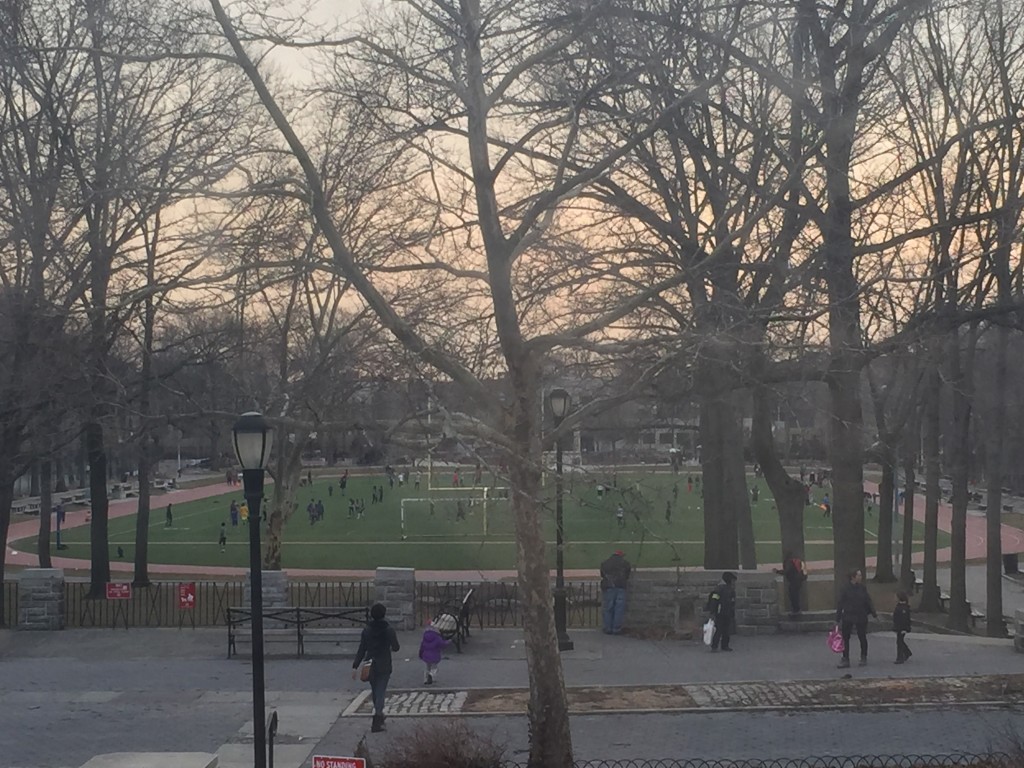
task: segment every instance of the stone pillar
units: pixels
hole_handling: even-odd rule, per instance
[[[416,576],[413,568],[378,567],[376,571],[375,588],[375,600],[385,605],[388,611],[387,618],[396,629],[412,630],[416,628],[416,619],[414,611]]]
[[[18,592],[19,596],[18,627],[25,630],[60,630],[64,628],[65,597],[65,583],[64,574],[61,569],[26,569],[21,573]]]
[[[290,607],[290,599],[287,574],[283,571],[274,571],[262,570],[262,593],[264,609]],[[250,575],[247,571],[244,582],[243,606],[248,607],[251,601],[251,582]]]
[[[1016,610],[1014,618],[1014,629],[1015,633],[1014,640],[1014,649],[1018,652],[1024,653],[1024,610]]]

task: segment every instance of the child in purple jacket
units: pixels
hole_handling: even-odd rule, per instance
[[[425,674],[425,685],[432,685],[442,658],[442,651],[450,642],[443,638],[435,625],[431,623],[426,628],[423,635],[419,651],[419,657],[424,663],[426,667]]]

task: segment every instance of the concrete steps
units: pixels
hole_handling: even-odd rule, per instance
[[[800,614],[794,618],[790,618],[788,614],[780,618],[779,629],[780,633],[828,633],[835,625],[835,613],[831,611],[808,611]]]

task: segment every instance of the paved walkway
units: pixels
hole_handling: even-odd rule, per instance
[[[39,563],[36,554],[14,551],[8,542],[34,536],[38,529],[38,519],[33,517],[12,523],[9,530],[6,563],[10,565],[33,567]],[[197,566],[151,563],[149,569],[151,574],[238,577],[249,572],[246,568],[219,566]],[[158,514],[166,503],[182,503],[220,495],[228,491],[221,482],[210,485],[173,491],[154,498],[154,514]],[[419,576],[426,580],[464,580],[478,578],[482,580],[513,579],[517,574],[515,570],[480,570],[466,571],[418,570]],[[984,514],[972,511],[967,516],[967,560],[986,558],[987,532]],[[288,568],[288,573],[293,576],[311,578],[345,578],[362,579],[373,578],[375,572],[364,570],[297,569]],[[1005,524],[1001,526],[1003,553],[1024,553],[1024,531]],[[137,499],[110,501],[110,514],[112,518],[135,514],[137,510]],[[87,570],[90,563],[86,560],[54,556],[53,566],[70,570]],[[939,528],[947,533],[951,530],[952,506],[942,503],[939,507]],[[65,528],[87,524],[85,510],[68,511]],[[597,578],[597,569],[569,569],[565,575],[572,579]],[[919,493],[915,498],[914,519],[923,523],[925,519],[925,499]],[[125,561],[113,561],[110,565],[113,573],[129,573],[133,571],[133,563]],[[832,569],[832,561],[809,562],[811,568],[818,571]],[[937,553],[938,563],[950,562],[951,548],[942,548]],[[923,563],[923,552],[914,552],[913,563]],[[864,488],[869,492],[877,492],[877,484],[867,482]],[[772,571],[776,563],[759,565],[760,571]],[[872,568],[875,564],[875,558],[868,558],[867,565]],[[697,567],[686,567],[681,570],[702,570]]]
[[[694,641],[652,641],[573,630],[574,651],[563,654],[564,675],[575,699],[592,702],[571,720],[578,759],[675,758],[743,759],[835,754],[938,753],[999,748],[1011,730],[1024,729],[1024,708],[1014,704],[1024,672],[1024,655],[1014,653],[1009,641],[914,634],[909,640],[915,656],[907,666],[893,666],[894,640],[889,631],[871,634],[870,666],[852,668],[845,680],[822,636],[736,637],[732,654],[711,654]],[[248,659],[225,659],[225,629],[203,630],[72,630],[56,633],[0,632],[0,709],[4,714],[0,768],[79,768],[95,755],[113,752],[199,751],[218,754],[221,768],[251,767],[251,680]],[[475,710],[472,717],[458,715],[471,731],[507,743],[509,759],[521,761],[528,739],[523,706],[527,676],[522,634],[516,630],[486,630],[475,635],[462,654],[451,652],[441,664],[439,686],[422,688],[422,665],[416,658],[418,633],[401,632],[389,697],[396,714],[385,734],[367,736],[366,685],[350,680],[348,659],[274,658],[267,661],[268,706],[278,711],[280,723],[277,768],[309,768],[312,754],[350,755],[361,737],[368,736],[375,755],[416,727],[437,723],[436,715],[410,711],[428,696],[452,710],[458,700]]]

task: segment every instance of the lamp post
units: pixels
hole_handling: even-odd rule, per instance
[[[263,493],[265,468],[268,466],[273,435],[271,429],[261,414],[256,412],[249,412],[241,415],[233,428],[234,445],[236,456],[242,468],[243,482],[243,493],[250,510],[248,525],[249,529],[250,579],[251,592],[252,662],[254,734],[254,768],[266,768],[267,764],[265,709],[265,689],[262,596],[262,572],[260,534],[260,509]]]
[[[574,650],[574,645],[568,636],[566,625],[566,595],[564,577],[563,481],[563,464],[561,436],[557,436],[555,442],[556,470],[556,583],[554,591],[554,614],[559,651]],[[570,394],[565,389],[557,388],[548,393],[548,402],[553,416],[556,431],[569,411],[571,402]]]

